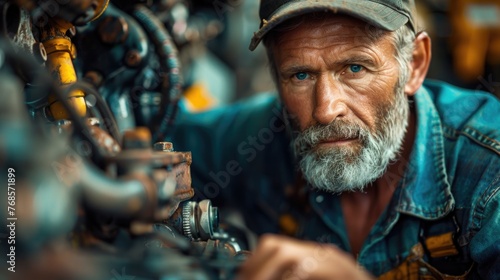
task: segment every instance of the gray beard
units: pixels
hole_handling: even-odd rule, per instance
[[[327,125],[314,125],[299,133],[294,139],[293,144],[294,152],[299,161],[299,166],[306,180],[313,188],[339,194],[348,191],[363,191],[364,187],[382,176],[390,162],[396,160],[402,145],[408,123],[409,103],[402,87],[396,86],[394,103],[377,111],[376,133],[372,133],[365,127],[339,119]],[[342,146],[330,148],[318,148],[316,144],[329,139],[342,139],[344,138],[356,138],[360,141],[356,145]]]

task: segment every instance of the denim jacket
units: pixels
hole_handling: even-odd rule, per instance
[[[405,169],[400,171],[403,175],[389,204],[367,237],[357,258],[358,262],[375,276],[379,276],[400,265],[408,257],[413,246],[422,241],[422,229],[434,223],[433,232],[446,225],[437,222],[452,216],[456,226],[454,241],[473,264],[469,279],[500,279],[500,102],[490,94],[462,89],[438,81],[427,81],[414,97],[417,119],[417,130],[412,153]],[[341,209],[339,196],[295,186],[306,185],[297,179],[296,165],[290,147],[290,142],[279,101],[275,95],[260,95],[249,100],[210,111],[196,114],[183,113],[179,119],[171,140],[177,150],[193,151],[193,162],[191,168],[194,187],[197,191],[196,199],[212,199],[215,205],[231,207],[242,212],[247,226],[257,234],[270,233],[287,233],[303,239],[332,243],[346,251],[351,251]]]

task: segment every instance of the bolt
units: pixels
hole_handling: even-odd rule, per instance
[[[136,67],[141,63],[142,59],[142,58],[140,54],[137,50],[131,50],[127,52],[125,56],[125,64],[131,67]]]
[[[124,18],[122,17],[108,16],[102,20],[98,27],[99,36],[102,42],[106,44],[114,44],[123,43],[128,36],[128,24]]]
[[[33,46],[33,52],[34,56],[39,62],[44,63],[47,59],[47,53],[43,44],[44,43],[35,43]]]
[[[99,72],[95,71],[89,71],[85,74],[84,79],[86,80],[96,87],[97,88],[101,86],[103,82],[103,77]]]
[[[173,150],[173,144],[170,142],[158,142],[154,144],[154,149],[155,151],[172,152]]]

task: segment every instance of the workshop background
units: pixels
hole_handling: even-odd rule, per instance
[[[172,133],[179,111],[197,112],[233,103],[263,92],[275,92],[263,46],[251,53],[248,49],[251,36],[258,28],[258,0],[130,0],[120,1],[98,0],[14,0],[0,2],[0,178],[4,185],[0,199],[0,279],[233,279],[240,264],[246,259],[253,244],[245,230],[236,222],[228,223],[219,217],[219,209],[209,200],[198,200],[191,182],[190,167],[193,160],[190,151],[176,152],[175,143],[163,142]],[[484,91],[500,97],[500,2],[496,0],[417,0],[420,23],[433,39],[433,57],[428,77],[445,81],[458,86]]]

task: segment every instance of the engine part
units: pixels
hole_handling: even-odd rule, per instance
[[[177,49],[171,37],[165,27],[153,14],[145,5],[138,5],[133,8],[132,14],[138,21],[149,35],[151,40],[160,59],[160,71],[159,75],[161,79],[160,84],[160,91],[162,95],[162,100],[160,104],[159,119],[160,123],[153,123],[153,127],[156,131],[154,139],[158,141],[164,139],[168,130],[172,126],[178,107],[178,103],[181,96],[181,88],[182,80],[180,74],[180,65],[177,56]]]
[[[214,239],[214,234],[218,229],[219,220],[217,207],[212,207],[210,200],[204,200],[198,203],[192,201],[185,203],[182,209],[182,214],[183,222],[182,227],[184,235],[191,239],[196,240],[203,240]]]
[[[230,240],[228,237],[219,232],[219,215],[217,207],[212,207],[210,200],[203,200],[199,202],[189,201],[184,202],[170,218],[164,221],[164,222],[168,227],[170,231],[174,230],[174,231],[182,234],[190,240],[193,241],[205,241],[218,238]]]
[[[172,143],[163,142],[152,145],[152,141],[166,132],[173,119],[181,89],[181,82],[175,48],[166,41],[168,31],[155,29],[162,24],[142,5],[130,11],[141,23],[112,7],[104,13],[108,0],[85,1],[40,1],[0,1],[2,9],[0,47],[0,130],[5,139],[0,142],[0,153],[5,156],[4,169],[14,170],[18,187],[17,204],[20,216],[17,233],[20,263],[25,271],[15,275],[19,279],[108,279],[127,269],[134,276],[150,279],[172,278],[189,279],[231,279],[241,261],[237,244],[218,229],[218,211],[208,200],[199,202],[189,201],[194,195],[190,175],[191,153],[174,151]],[[123,112],[106,106],[116,95],[106,90],[106,85],[123,82],[123,72],[133,80],[126,88],[132,90],[138,83],[143,87],[136,107],[118,102],[118,106],[127,107]],[[160,114],[161,120],[156,124],[146,117],[142,120],[149,128],[137,126],[139,117],[127,127],[119,126],[115,120],[117,113],[145,110],[144,104],[155,105],[157,111],[152,110],[148,117]],[[91,37],[100,44],[81,45],[81,40],[95,31],[101,35]],[[106,48],[117,55],[105,60],[108,53],[97,51],[96,46]],[[82,37],[77,34],[88,27],[74,27],[94,20]],[[161,121],[166,130],[154,130],[155,137],[151,136],[150,127],[159,126]],[[82,60],[75,60],[77,48],[85,53]],[[120,91],[118,95],[133,97],[129,92]],[[160,103],[170,108],[158,112]],[[78,79],[79,75],[92,83]],[[6,209],[5,200],[0,205]]]
[[[58,84],[63,87],[73,84],[77,79],[76,72],[73,65],[72,59],[73,45],[70,39],[65,34],[72,26],[69,22],[58,19],[51,19],[42,29],[40,39],[47,53],[47,58],[46,67]],[[76,90],[69,93],[65,98],[69,99],[72,106],[76,111],[78,115],[82,117],[86,115],[86,106],[84,98],[85,94],[80,90]],[[56,120],[69,119],[69,116],[64,107],[52,94],[48,98],[50,115]]]

